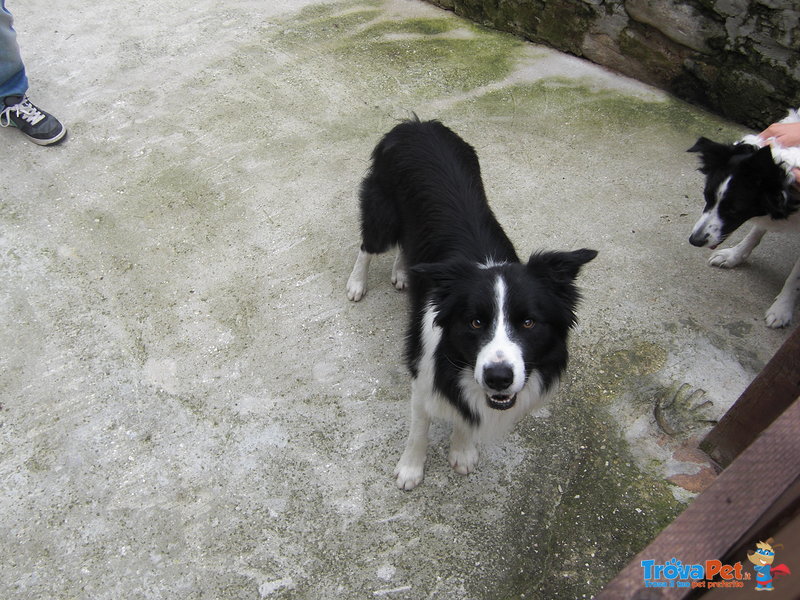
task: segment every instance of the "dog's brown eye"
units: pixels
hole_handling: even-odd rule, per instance
[[[480,329],[484,326],[483,325],[482,321],[479,319],[472,319],[469,324],[472,329]]]
[[[522,323],[523,328],[528,329],[530,329],[534,327],[535,323],[536,322],[532,319],[525,319]]]

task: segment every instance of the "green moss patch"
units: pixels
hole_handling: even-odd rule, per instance
[[[379,11],[365,6],[344,4],[317,10],[307,10],[277,37],[278,42],[293,48],[304,48],[335,62],[342,82],[355,80],[354,85],[364,82],[387,97],[428,99],[457,91],[471,90],[505,78],[512,71],[523,43],[515,37],[485,30],[449,14],[441,18],[418,17],[407,19],[381,19]]]
[[[568,121],[570,133],[595,137],[628,131],[638,133],[652,129],[712,137],[722,140],[734,140],[740,138],[745,129],[725,122],[709,113],[704,113],[677,99],[651,100],[613,90],[600,88],[587,81],[557,77],[549,77],[538,81],[508,86],[469,100],[475,110],[493,117],[524,117],[539,134],[561,137],[564,131],[564,123]]]

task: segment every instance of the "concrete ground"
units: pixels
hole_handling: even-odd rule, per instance
[[[10,129],[0,129],[3,173],[0,179],[0,597],[20,599],[497,598],[586,598],[595,593],[714,476],[692,447],[771,356],[788,334],[766,328],[762,318],[799,251],[797,239],[769,235],[747,265],[730,272],[706,266],[707,253],[686,241],[701,204],[696,157],[684,152],[699,135],[731,141],[743,130],[644,86],[579,60],[482,29],[416,0],[107,2],[62,0],[56,13],[45,0],[9,1],[31,78],[31,100],[63,119],[71,132],[63,145],[41,149]],[[413,112],[442,120],[477,148],[490,201],[522,255],[534,249],[598,248],[600,255],[579,278],[585,297],[572,340],[572,362],[558,398],[545,410],[524,420],[509,438],[484,449],[477,473],[462,478],[446,465],[447,428],[435,426],[425,483],[409,494],[395,489],[391,474],[406,437],[408,380],[401,357],[407,299],[389,283],[391,256],[373,263],[370,294],[359,305],[346,301],[344,286],[358,248],[356,190],[379,136]]]

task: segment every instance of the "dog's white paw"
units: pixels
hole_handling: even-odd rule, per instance
[[[765,320],[768,327],[773,328],[781,328],[786,326],[791,322],[793,314],[794,304],[793,302],[785,302],[779,297],[768,310],[765,316]]]
[[[476,468],[478,461],[478,450],[476,446],[472,445],[467,447],[456,449],[451,448],[449,455],[449,462],[453,469],[458,473],[464,475],[472,473]]]
[[[745,257],[741,253],[736,251],[736,247],[714,251],[709,258],[709,265],[722,268],[733,268],[744,262]]]
[[[356,276],[351,275],[347,283],[347,296],[349,300],[356,302],[360,301],[366,294],[367,290],[367,285],[366,280]]]
[[[406,289],[408,285],[408,272],[404,269],[393,269],[391,281],[394,286],[397,290],[402,291]]]
[[[408,461],[403,456],[398,463],[394,472],[397,487],[406,491],[411,490],[418,486],[422,481],[424,477],[424,463]]]
[[[407,288],[408,280],[408,273],[403,252],[398,250],[392,269],[391,281],[396,289],[401,291]]]

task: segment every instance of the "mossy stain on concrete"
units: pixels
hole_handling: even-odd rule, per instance
[[[384,4],[383,0],[348,0],[331,4],[319,4],[303,7],[298,14],[293,20],[301,23],[310,21],[335,18],[345,13],[362,11],[368,8],[376,9],[380,7]]]
[[[597,137],[605,133],[635,130],[658,129],[683,133],[689,131],[696,135],[710,135],[722,140],[737,140],[745,130],[707,113],[703,113],[681,101],[669,98],[653,100],[594,86],[589,82],[558,77],[548,77],[529,83],[510,85],[498,90],[493,90],[472,101],[476,103],[476,107],[493,116],[536,115],[535,124],[540,131],[564,127],[564,120],[548,119],[549,115],[560,115],[569,122],[571,132],[582,128],[586,135]]]
[[[591,373],[595,374],[595,380],[585,385],[585,391],[588,399],[596,401],[604,401],[611,400],[619,396],[632,379],[638,379],[656,372],[666,365],[667,355],[666,350],[654,344],[643,341],[635,341],[628,347],[609,351],[600,357]]]
[[[420,39],[374,40],[365,47],[357,49],[344,49],[342,54],[356,60],[363,60],[378,64],[382,70],[393,73],[398,80],[414,86],[426,95],[438,95],[454,90],[467,91],[504,78],[511,71],[513,64],[509,46],[502,42],[498,44],[495,40],[480,37],[475,39],[428,38]]]
[[[343,12],[337,12],[332,14],[316,15],[309,19],[299,19],[292,23],[291,27],[283,29],[278,40],[282,43],[305,46],[328,43],[336,44],[344,36],[352,35],[356,31],[375,20],[381,13],[376,9],[361,9]]]
[[[313,18],[299,20],[277,37],[277,42],[312,47],[336,61],[344,81],[354,77],[377,84],[384,97],[401,97],[410,96],[427,98],[445,95],[453,90],[466,91],[504,79],[513,69],[524,42],[510,35],[489,31],[451,15],[441,18],[377,19],[379,12],[362,6],[337,5],[318,11],[309,11]]]
[[[448,33],[461,28],[471,32],[476,27],[471,24],[462,24],[451,18],[416,18],[397,21],[382,21],[366,27],[359,35],[366,39],[377,39],[383,36],[400,35],[434,36]]]

